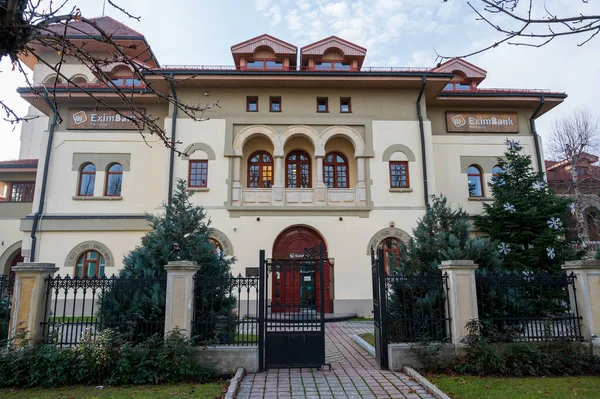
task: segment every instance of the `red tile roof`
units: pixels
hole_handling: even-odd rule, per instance
[[[0,164],[26,164],[37,165],[38,163],[38,159],[21,159],[17,160],[12,160],[0,161]]]
[[[143,38],[144,35],[119,22],[108,16],[102,16],[104,17],[89,18],[89,20],[94,21],[98,26],[101,29],[110,35],[116,36],[136,38]],[[72,36],[100,36],[99,32],[92,26],[87,23],[80,21],[76,21],[72,22],[69,22],[67,30],[67,37]],[[55,33],[63,35],[64,30],[64,24],[60,23],[50,25],[47,29]]]

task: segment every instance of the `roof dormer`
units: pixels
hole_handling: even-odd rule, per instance
[[[301,66],[309,70],[326,71],[359,71],[362,66],[367,50],[360,46],[342,39],[335,36],[332,36],[301,48]]]
[[[475,89],[485,78],[488,72],[460,58],[454,58],[439,65],[430,72],[452,73],[456,76],[450,81],[444,90],[468,90]]]
[[[296,67],[297,47],[286,42],[266,34],[264,34],[232,46],[231,51],[237,69],[246,70],[288,70],[292,67]]]

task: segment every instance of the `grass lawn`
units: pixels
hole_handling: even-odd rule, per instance
[[[375,345],[375,341],[374,334],[372,333],[364,333],[358,335],[367,342],[374,347]]]
[[[570,398],[595,399],[600,398],[600,377],[559,377],[537,378],[501,378],[466,376],[432,375],[426,375],[427,379],[433,383],[439,388],[453,398],[458,399],[519,399],[526,398],[563,399]]]
[[[0,389],[0,398],[49,399],[106,399],[110,398],[117,399],[140,399],[179,398],[192,398],[213,399],[222,396],[225,385],[219,381],[214,383],[200,384],[188,384],[145,386],[107,387],[100,389],[93,386],[83,386],[56,388],[14,389]]]

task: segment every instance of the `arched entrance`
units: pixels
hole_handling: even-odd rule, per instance
[[[292,226],[280,233],[273,246],[273,259],[300,259],[304,257],[305,249],[314,247],[322,243],[324,247],[324,297],[322,302],[319,297],[320,287],[320,276],[301,275],[301,271],[295,272],[293,276],[284,276],[274,275],[272,279],[272,294],[273,302],[272,310],[276,313],[278,303],[285,305],[288,310],[290,306],[300,308],[300,303],[313,300],[317,303],[324,303],[326,313],[333,313],[332,303],[333,295],[333,269],[328,260],[327,250],[325,242],[319,233],[309,227],[303,226]]]

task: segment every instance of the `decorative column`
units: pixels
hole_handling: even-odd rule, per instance
[[[317,180],[315,188],[315,193],[316,205],[323,206],[327,204],[327,198],[326,200],[327,192],[327,188],[323,180],[323,163],[324,155],[316,155],[315,157],[317,161]]]
[[[573,314],[577,314],[577,310],[582,320],[581,325],[584,339],[591,342],[596,353],[600,355],[600,260],[592,259],[588,260],[566,261],[562,268],[568,274],[573,273],[575,277],[574,286],[570,286],[570,301]]]
[[[50,302],[46,300],[46,284],[45,279],[59,270],[53,263],[17,263],[19,264],[11,269],[15,272],[15,279],[12,303],[10,329],[10,336],[13,337],[19,332],[23,331],[27,332],[26,338],[33,344],[39,343],[43,337],[43,333],[42,322],[49,309]]]
[[[232,203],[235,205],[241,205],[241,199],[242,191],[240,178],[241,172],[241,156],[234,156],[232,164],[232,175],[233,180],[232,185]]]
[[[284,205],[284,189],[283,178],[284,174],[283,159],[283,155],[275,155],[274,183],[272,187],[273,198],[272,205]]]
[[[192,332],[191,323],[193,315],[192,312],[194,308],[194,281],[193,277],[200,268],[196,262],[188,261],[171,261],[164,267],[167,272],[166,306],[165,311],[165,334],[170,331],[176,328],[185,330],[186,337],[190,339]]]
[[[357,203],[362,205],[366,204],[366,159],[363,157],[357,157],[357,183],[356,187]]]
[[[452,343],[456,345],[461,344],[463,340],[468,334],[466,324],[471,320],[478,319],[478,312],[476,290],[475,272],[478,267],[472,260],[448,260],[443,262],[438,267],[443,274],[448,273],[448,284],[447,311],[447,316],[451,319],[449,324],[451,333]]]

